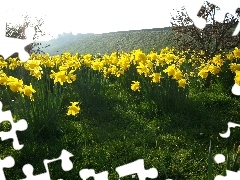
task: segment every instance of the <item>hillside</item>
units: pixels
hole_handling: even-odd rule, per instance
[[[42,45],[38,46],[42,48],[41,49],[45,52],[47,52],[52,55],[59,53],[56,51],[58,51],[65,47],[65,46],[74,42],[77,40],[80,40],[86,37],[88,37],[95,34],[88,33],[90,34],[80,34],[74,35],[71,33],[65,33],[58,35],[58,38],[50,40],[51,41],[36,41]]]
[[[128,52],[134,49],[140,48],[145,52],[150,52],[154,47],[157,51],[160,49],[167,46],[171,45],[172,33],[170,28],[157,28],[153,29],[148,29],[127,31],[113,32],[109,33],[97,34],[80,34],[75,36],[71,34],[66,34],[60,35],[58,39],[55,39],[48,42],[42,42],[42,45],[49,43],[51,45],[43,51],[52,55],[60,54],[64,52],[78,53],[83,54],[89,53],[94,54],[99,53],[103,54],[106,53],[110,53],[117,50],[122,51]]]

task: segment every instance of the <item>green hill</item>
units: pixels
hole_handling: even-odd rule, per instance
[[[173,34],[170,28],[169,27],[165,28],[148,29],[127,31],[123,31],[107,33],[99,34],[87,34],[83,35],[83,34],[78,35],[73,39],[74,36],[70,34],[66,34],[58,37],[62,39],[57,39],[42,43],[42,44],[47,43],[51,45],[43,51],[52,55],[60,54],[64,52],[76,53],[77,52],[81,54],[92,53],[90,54],[102,53],[100,54],[109,53],[119,50],[118,51],[130,52],[131,50],[140,48],[146,53],[150,52],[153,48],[158,51],[163,48],[167,46],[171,46],[172,44],[171,42]]]

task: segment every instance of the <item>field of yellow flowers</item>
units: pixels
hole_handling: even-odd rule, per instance
[[[240,66],[237,62],[240,57],[240,49],[236,48],[230,52],[215,55],[211,60],[204,56],[204,52],[178,52],[177,50],[166,47],[159,52],[152,51],[148,54],[143,53],[140,49],[134,50],[130,53],[113,53],[109,55],[98,56],[94,56],[90,54],[83,55],[66,53],[52,57],[48,55],[40,55],[32,54],[28,61],[24,63],[15,58],[11,58],[7,61],[0,59],[0,85],[6,87],[6,92],[9,91],[20,94],[22,97],[27,96],[32,101],[37,97],[47,96],[51,90],[55,89],[58,93],[60,99],[64,96],[62,90],[65,89],[72,90],[73,86],[84,83],[87,87],[93,81],[99,81],[98,85],[103,87],[93,87],[95,92],[101,94],[100,88],[103,89],[110,85],[109,79],[115,78],[119,79],[118,83],[126,85],[123,88],[131,89],[133,91],[143,91],[144,96],[148,97],[152,96],[159,97],[168,95],[173,96],[176,100],[179,95],[188,97],[190,87],[198,87],[202,85],[204,81],[210,74],[215,76],[215,79],[221,79],[221,72],[230,71],[235,74],[234,82],[240,85]],[[72,106],[69,107],[68,115],[75,115],[79,113],[80,107],[76,105],[80,102],[72,102]],[[157,102],[163,103],[164,99],[153,99]],[[72,83],[78,79],[80,80],[72,86]],[[228,81],[233,82],[230,78]],[[69,89],[67,86],[71,86]]]
[[[87,54],[83,55],[77,53],[73,55],[67,52],[60,55],[53,56],[32,54],[27,62],[23,63],[18,58],[0,59],[0,97],[6,109],[11,109],[15,119],[26,119],[29,125],[27,132],[20,134],[21,141],[30,144],[25,153],[30,153],[32,147],[40,157],[44,157],[43,152],[51,156],[55,151],[51,148],[42,144],[49,140],[55,149],[66,148],[80,151],[75,153],[90,161],[84,161],[75,168],[86,166],[93,166],[100,171],[112,169],[112,165],[106,164],[113,161],[115,166],[130,162],[137,158],[146,157],[148,166],[155,165],[163,172],[161,178],[168,177],[181,179],[190,178],[194,173],[186,166],[189,162],[194,163],[192,167],[196,173],[194,176],[203,177],[206,173],[206,165],[198,165],[197,162],[204,164],[203,154],[207,157],[207,146],[205,142],[209,140],[210,135],[203,137],[204,141],[200,139],[197,145],[201,145],[204,150],[198,156],[192,149],[195,143],[187,148],[185,142],[195,141],[192,136],[190,141],[185,139],[195,133],[210,134],[220,144],[219,140],[216,136],[219,132],[212,130],[208,131],[214,123],[211,116],[222,113],[212,111],[219,100],[208,101],[215,98],[215,93],[219,93],[232,103],[238,102],[223,91],[230,88],[235,83],[240,84],[240,49],[236,48],[232,51],[220,53],[209,59],[203,51],[199,52],[191,51],[180,52],[173,48],[166,47],[158,52],[154,50],[147,54],[138,49],[129,53],[121,52],[113,52],[112,54],[96,55]],[[171,129],[171,119],[179,120],[173,123],[179,128],[191,123],[202,126],[198,128],[207,132],[201,132],[187,127],[184,132],[175,129],[175,133],[163,132],[164,127]],[[192,97],[208,103],[202,106],[203,110],[199,113],[200,105],[189,107],[189,103]],[[212,93],[210,89],[203,92],[203,84],[211,73],[211,87],[217,87]],[[130,147],[125,147],[119,139],[111,139],[110,136],[123,138]],[[109,132],[102,138],[100,127],[109,128]],[[131,122],[137,123],[136,117],[140,114],[144,116],[137,126]],[[162,152],[164,156],[162,162],[156,163],[153,159],[160,157]],[[26,162],[21,154],[15,153],[19,161]],[[138,149],[137,154],[131,156],[132,148]],[[131,137],[140,137],[139,141],[135,138],[136,142],[132,143]],[[98,118],[107,119],[103,126]],[[10,126],[5,123],[1,128],[6,130]],[[118,152],[119,158],[113,157],[114,150]],[[57,178],[56,169],[52,170],[53,176]],[[186,123],[186,115],[193,121]],[[202,118],[202,124],[193,120]],[[118,126],[125,126],[120,131],[116,130]],[[173,154],[170,148],[178,150]],[[127,117],[123,122],[119,117]],[[93,159],[90,154],[96,151]],[[166,145],[160,151],[161,144]],[[196,156],[196,162],[190,159]],[[65,180],[71,176],[65,174]],[[185,124],[181,126],[181,118]],[[223,121],[217,125],[228,123]],[[116,177],[116,174],[112,173],[111,177]],[[41,171],[41,166],[35,171]],[[219,125],[217,129],[223,131]],[[99,133],[99,137],[92,137]],[[174,164],[172,157],[177,161]],[[3,146],[1,150],[6,153]],[[79,142],[82,147],[77,147]],[[38,153],[38,148],[43,150]],[[33,159],[32,163],[38,164]],[[79,141],[74,137],[80,137]],[[98,145],[96,141],[103,143]],[[102,150],[100,146],[107,148]],[[207,113],[208,107],[211,112]],[[218,92],[219,88],[224,90]],[[116,107],[118,111],[112,109]],[[177,115],[179,111],[182,115]],[[91,119],[89,123],[86,119]],[[19,163],[17,167],[23,165]],[[106,141],[110,138],[111,142]],[[162,139],[159,138],[162,133]],[[98,129],[92,130],[93,127]],[[112,132],[114,128],[116,132]]]
[[[174,49],[166,48],[161,50],[160,53],[152,51],[148,54],[143,53],[140,49],[134,50],[130,53],[113,53],[109,55],[106,54],[100,57],[94,57],[92,54],[80,55],[77,52],[74,56],[69,53],[65,53],[61,55],[50,57],[48,54],[44,55],[40,55],[32,54],[30,59],[25,64],[15,58],[11,58],[6,62],[2,57],[0,60],[1,74],[0,84],[9,88],[12,92],[16,92],[24,96],[28,96],[31,100],[35,100],[33,94],[37,92],[32,85],[33,83],[47,80],[52,79],[55,85],[58,83],[62,86],[68,86],[65,84],[70,84],[76,80],[78,72],[83,68],[87,68],[101,73],[105,79],[109,78],[111,76],[120,77],[130,73],[126,71],[131,71],[130,74],[136,72],[130,70],[134,69],[138,74],[143,76],[149,84],[157,83],[162,87],[161,80],[162,78],[177,82],[179,88],[184,88],[193,85],[197,78],[200,81],[206,78],[210,73],[218,77],[221,70],[230,70],[237,75],[234,77],[235,83],[240,84],[240,64],[237,64],[237,61],[240,57],[240,50],[236,47],[232,52],[217,55],[211,59],[207,59],[204,55],[204,52],[178,52]],[[131,87],[132,91],[140,91],[142,85],[133,76],[126,77],[132,82]],[[32,77],[29,85],[25,84],[29,78],[29,74]],[[227,65],[229,69],[223,69],[221,68]],[[12,72],[16,77],[7,74]],[[14,73],[18,69],[18,74]],[[41,79],[45,76],[43,80]]]

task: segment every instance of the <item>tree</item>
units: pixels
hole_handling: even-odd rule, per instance
[[[30,27],[34,27],[35,33],[33,39],[33,41],[39,38],[40,37],[45,35],[45,33],[42,29],[42,24],[43,26],[44,22],[43,18],[37,19],[39,18],[35,18],[35,20],[33,21],[30,16],[26,15],[22,17],[24,18],[24,22],[21,24],[12,25],[11,23],[7,23],[6,26],[6,36],[9,37],[21,39],[26,39],[25,32],[26,28]],[[42,49],[47,47],[50,45],[43,47],[42,48],[40,43],[33,42],[25,47],[25,52],[26,50],[29,54],[34,53],[38,54],[39,53],[45,53]],[[18,53],[14,53],[11,57],[17,57],[18,55]],[[38,49],[34,50],[35,46]]]
[[[226,15],[224,20],[222,23],[215,21],[215,12],[220,8],[216,6],[206,1],[205,1],[203,5],[200,9],[197,15],[203,18],[208,22],[206,26],[203,30],[199,29],[195,26],[194,26],[193,22],[188,15],[184,7],[181,8],[181,10],[177,10],[177,15],[171,17],[172,30],[174,33],[174,38],[173,40],[176,48],[183,51],[187,50],[191,50],[204,51],[205,54],[204,57],[206,61],[212,58],[217,54],[221,52],[221,50],[229,50],[240,45],[240,33],[236,36],[232,36],[234,30],[239,22],[240,12],[240,7],[236,11],[236,16],[229,14]],[[205,83],[205,87],[210,87],[211,75],[210,73],[207,78]]]

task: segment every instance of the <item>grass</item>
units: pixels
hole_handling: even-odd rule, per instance
[[[213,156],[219,153],[226,154],[228,148],[231,154],[235,153],[239,144],[239,130],[236,128],[231,130],[231,136],[226,139],[220,137],[219,133],[226,132],[228,121],[240,123],[239,116],[239,109],[240,107],[239,98],[230,96],[222,91],[220,87],[214,87],[207,90],[197,90],[191,89],[190,98],[187,104],[180,104],[177,111],[170,111],[166,113],[158,111],[157,105],[152,102],[147,101],[142,97],[128,91],[123,91],[120,87],[114,86],[110,86],[101,101],[101,104],[84,107],[84,104],[81,105],[82,112],[76,117],[69,117],[65,116],[55,119],[61,130],[58,136],[51,138],[37,141],[26,138],[27,134],[27,130],[23,132],[17,132],[20,142],[24,144],[24,148],[18,152],[13,149],[11,140],[2,141],[0,145],[1,159],[10,155],[15,158],[15,167],[4,170],[7,179],[21,179],[25,177],[22,171],[23,165],[30,163],[34,168],[34,174],[38,174],[46,172],[42,160],[58,158],[63,148],[74,155],[71,159],[74,166],[72,170],[68,172],[62,171],[60,161],[50,164],[49,169],[50,169],[51,179],[79,179],[79,171],[84,168],[93,169],[98,173],[105,171],[109,171],[109,179],[118,179],[118,175],[115,170],[119,166],[127,164],[139,159],[144,159],[146,169],[154,167],[158,170],[158,179],[165,179],[170,178],[175,180],[186,179],[207,179],[208,173],[208,160],[209,142],[211,139],[212,151]],[[212,169],[214,176],[225,173],[226,168],[226,163],[216,164],[213,160]],[[7,123],[0,124],[0,130],[8,131],[11,125]],[[133,179],[129,176],[121,179]]]

